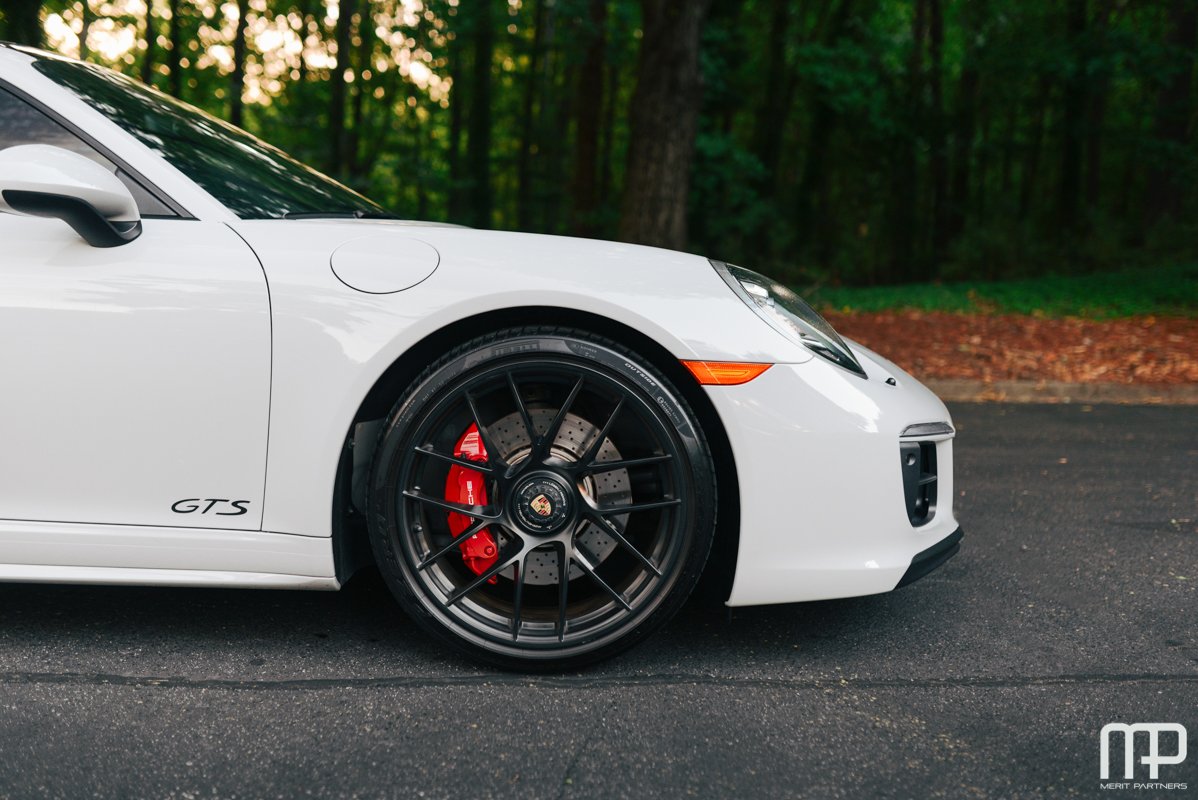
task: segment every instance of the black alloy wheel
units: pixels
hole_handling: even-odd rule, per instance
[[[396,405],[382,431],[372,467],[369,499],[371,539],[383,576],[405,610],[435,637],[479,660],[508,669],[563,670],[606,658],[636,643],[673,616],[693,589],[710,551],[715,519],[715,475],[707,443],[685,400],[648,361],[617,344],[583,332],[553,328],[525,328],[482,337],[453,351],[428,368]],[[469,494],[458,495],[457,485],[469,485]]]

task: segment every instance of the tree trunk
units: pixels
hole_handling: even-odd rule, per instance
[[[1087,117],[1085,143],[1086,162],[1085,173],[1085,191],[1086,205],[1089,210],[1097,210],[1101,200],[1102,151],[1103,137],[1110,81],[1108,76],[1095,81],[1089,102]]]
[[[230,121],[234,126],[243,127],[243,97],[245,82],[245,72],[247,53],[247,39],[246,35],[249,0],[237,0],[238,17],[233,44],[233,69],[230,75]]]
[[[1041,77],[1039,90],[1033,102],[1033,125],[1030,140],[1027,147],[1021,181],[1018,217],[1020,221],[1026,220],[1031,211],[1032,203],[1038,183],[1040,158],[1047,116],[1047,108],[1051,93],[1051,87],[1048,78]]]
[[[431,126],[421,125],[414,113],[409,115],[413,121],[412,127],[413,145],[413,156],[415,163],[421,165],[425,163],[423,139],[428,133]],[[429,211],[428,192],[425,179],[415,180],[415,189],[417,194],[416,207],[416,218],[422,220],[429,219]],[[415,96],[414,84],[411,96]]]
[[[480,228],[488,228],[492,226],[493,196],[490,171],[490,159],[492,127],[492,67],[494,55],[494,25],[492,11],[493,0],[476,0],[474,11],[474,55],[471,103],[468,124],[467,165],[470,182],[469,200],[471,225]]]
[[[329,171],[338,176],[344,171],[346,148],[345,120],[347,107],[348,84],[345,74],[352,64],[351,50],[352,44],[353,17],[355,13],[355,0],[340,0],[339,11],[334,33],[336,48],[336,56],[332,67],[329,112]]]
[[[920,188],[919,155],[920,108],[923,104],[923,50],[927,35],[927,0],[915,0],[912,19],[912,43],[906,67],[906,108],[900,110],[901,130],[904,135],[895,151],[888,214],[891,243],[891,258],[886,277],[891,282],[910,280],[916,277],[921,248],[917,222],[922,193]]]
[[[1171,56],[1172,72],[1158,93],[1154,129],[1154,135],[1161,152],[1149,176],[1148,193],[1145,203],[1149,224],[1179,216],[1182,209],[1183,189],[1181,176],[1175,165],[1185,152],[1189,138],[1189,123],[1193,113],[1192,82],[1195,49],[1198,42],[1198,6],[1191,0],[1172,0],[1169,12],[1169,30],[1166,44]]]
[[[537,90],[541,83],[539,73],[544,40],[545,0],[536,0],[533,18],[533,37],[529,57],[529,67],[524,83],[524,91],[521,103],[520,142],[517,164],[517,226],[520,230],[527,231],[532,229],[532,159],[534,146],[535,114]]]
[[[144,19],[144,34],[146,45],[140,67],[140,78],[143,83],[149,85],[153,85],[154,56],[155,52],[157,35],[154,23],[154,0],[146,0],[146,11]]]
[[[1086,205],[1090,212],[1097,210],[1101,200],[1102,149],[1105,120],[1111,81],[1110,69],[1104,65],[1102,72],[1091,78],[1091,88],[1087,112],[1085,143],[1085,174],[1084,178]],[[1103,49],[1109,46],[1109,26],[1114,8],[1115,0],[1106,0],[1097,8],[1091,27],[1099,38],[1099,47]]]
[[[678,249],[687,246],[687,207],[690,173],[702,93],[699,57],[703,24],[711,0],[642,0],[643,30],[636,86],[629,111],[630,135],[619,236],[625,241]]]
[[[976,169],[970,167],[966,190],[968,197],[963,220],[973,219],[980,224],[985,224],[987,212],[988,191],[991,159],[993,155],[991,146],[994,118],[991,107],[983,106],[979,112],[979,121],[975,123],[979,133],[977,144]]]
[[[599,144],[605,65],[607,9],[607,0],[590,0],[589,28],[586,32],[589,42],[577,84],[576,108],[577,112],[576,147],[572,191],[573,198],[571,227],[573,235],[584,237],[597,236],[598,226],[596,217],[599,203],[598,174]]]
[[[301,0],[298,7],[299,23],[298,35],[301,45],[300,52],[298,58],[296,83],[302,86],[308,80],[308,66],[305,54],[307,38],[309,34],[309,23],[313,20],[312,0]]]
[[[168,79],[168,91],[173,97],[183,98],[183,86],[181,62],[182,52],[182,26],[180,0],[168,0],[170,16],[168,28],[169,49],[167,55]]]
[[[965,227],[970,205],[970,193],[974,140],[976,132],[976,108],[979,83],[979,75],[973,64],[967,64],[962,70],[960,82],[960,95],[953,149],[953,166],[951,199],[946,210],[944,238],[947,243],[961,235]]]
[[[943,60],[944,24],[942,0],[928,0],[929,18],[929,60],[928,81],[930,93],[930,107],[928,115],[931,155],[930,159],[932,194],[931,217],[930,221],[932,244],[932,269],[937,271],[946,254],[947,244],[947,214],[949,183],[943,92]]]
[[[80,60],[87,60],[90,54],[90,49],[88,45],[88,40],[90,32],[90,28],[94,20],[94,15],[91,6],[90,0],[82,0],[81,19],[81,29],[79,39],[79,56]]]
[[[1062,104],[1062,143],[1058,208],[1058,221],[1060,232],[1066,235],[1077,232],[1079,225],[1078,211],[1081,194],[1082,161],[1085,132],[1087,101],[1086,50],[1084,46],[1087,18],[1087,0],[1067,0],[1067,38],[1074,62],[1063,87]]]
[[[375,34],[375,25],[372,13],[371,0],[366,0],[359,22],[355,66],[356,77],[353,86],[352,111],[351,115],[352,123],[347,132],[345,163],[348,173],[355,181],[359,180],[366,174],[367,168],[362,152],[362,144],[365,125],[365,101],[371,89],[363,75],[369,69]],[[405,113],[414,114],[414,110],[410,108]],[[418,34],[419,30],[413,32]]]
[[[7,19],[7,36],[13,43],[38,47],[42,46],[42,27],[40,15],[42,4],[41,0],[10,0],[6,4],[5,15]]]
[[[449,99],[449,132],[447,146],[447,156],[449,179],[447,202],[447,217],[449,221],[456,223],[466,222],[464,184],[462,158],[462,138],[464,130],[464,118],[463,111],[467,102],[465,76],[465,57],[466,53],[460,27],[457,34],[450,44],[448,51],[451,85],[451,91]]]
[[[1004,197],[1011,197],[1013,163],[1016,147],[1016,139],[1018,128],[1019,109],[1017,102],[1008,102],[1002,142],[1002,149],[999,173],[999,186],[1000,194]]]
[[[599,204],[606,210],[612,195],[614,159],[613,155],[616,123],[616,110],[619,92],[619,67],[609,63],[607,71],[602,130],[603,136],[599,167]]]
[[[765,89],[754,123],[754,152],[763,169],[763,179],[758,192],[767,201],[774,196],[781,157],[785,119],[788,115],[790,94],[787,90],[789,74],[786,55],[790,14],[790,0],[773,0],[770,27],[767,43]]]
[[[538,90],[539,99],[535,107],[533,126],[537,157],[532,165],[531,182],[536,191],[532,195],[533,204],[530,213],[534,230],[558,233],[562,205],[568,202],[568,183],[559,179],[544,181],[545,175],[560,176],[567,173],[569,153],[565,133],[568,129],[573,98],[572,74],[570,67],[575,57],[562,43],[572,41],[573,30],[568,23],[569,11],[579,11],[578,0],[565,4],[557,0],[546,0],[542,25],[542,52]]]
[[[978,71],[976,47],[973,42],[978,33],[979,21],[985,9],[981,0],[972,0],[964,9],[967,15],[964,21],[966,38],[968,42],[961,71],[952,150],[952,180],[951,201],[947,204],[944,235],[946,242],[950,242],[963,233],[970,206],[970,192],[980,76]]]

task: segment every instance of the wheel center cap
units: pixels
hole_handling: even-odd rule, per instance
[[[513,513],[520,526],[530,533],[545,535],[558,530],[573,515],[573,498],[568,486],[557,476],[549,474],[532,475],[520,484],[512,495]]]

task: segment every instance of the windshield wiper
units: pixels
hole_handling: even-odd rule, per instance
[[[359,210],[351,211],[324,211],[302,212],[288,212],[282,215],[283,219],[295,220],[310,219],[389,219],[393,220],[400,219],[398,216],[384,212],[371,212]]]

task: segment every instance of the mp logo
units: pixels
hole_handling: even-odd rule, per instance
[[[1148,733],[1148,750],[1140,759],[1140,763],[1149,766],[1149,780],[1158,780],[1160,766],[1182,764],[1187,757],[1187,731],[1183,725],[1176,723],[1111,723],[1104,726],[1101,731],[1100,776],[1102,780],[1110,780],[1111,747],[1116,734],[1122,734],[1124,774],[1124,780],[1133,780],[1135,773],[1135,736],[1140,733]],[[1161,754],[1161,733],[1171,733],[1176,735],[1176,745],[1171,754]]]

